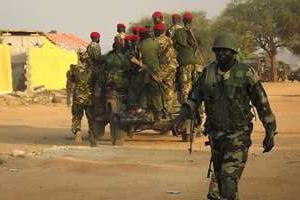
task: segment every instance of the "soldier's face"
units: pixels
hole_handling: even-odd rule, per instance
[[[121,27],[117,27],[117,31],[118,33],[125,32],[125,28]]]
[[[163,21],[162,18],[157,17],[153,17],[153,23],[156,24],[161,23]]]
[[[228,65],[232,63],[234,59],[234,56],[235,52],[229,49],[225,48],[215,48],[214,51],[217,62],[221,65]]]

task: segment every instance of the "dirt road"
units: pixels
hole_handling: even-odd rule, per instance
[[[42,199],[57,200],[151,200],[188,200],[205,199],[208,186],[208,180],[206,174],[210,156],[209,149],[203,145],[205,138],[198,138],[194,143],[195,150],[191,156],[187,153],[188,144],[180,142],[180,138],[169,136],[162,136],[152,132],[145,132],[128,139],[123,147],[114,147],[110,145],[109,133],[100,141],[100,145],[95,148],[90,148],[87,141],[82,147],[73,145],[72,136],[69,131],[70,124],[70,111],[65,105],[0,106],[0,200],[38,200]],[[281,83],[265,84],[273,110],[277,118],[279,134],[276,138],[276,148],[270,154],[262,154],[261,144],[264,132],[259,120],[255,121],[255,128],[252,136],[253,142],[247,165],[240,184],[240,198],[248,200],[297,200],[300,180],[300,83],[288,83]],[[86,132],[86,121],[83,121],[84,128]]]

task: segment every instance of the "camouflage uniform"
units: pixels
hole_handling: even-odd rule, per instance
[[[163,34],[156,38],[159,41],[160,49],[159,55],[160,67],[158,74],[159,77],[165,85],[164,90],[164,98],[167,110],[173,112],[174,110],[174,105],[177,105],[177,98],[175,95],[174,85],[176,68],[177,68],[178,64],[176,58],[176,53],[174,48],[173,47],[172,40],[164,34]]]
[[[121,33],[117,33],[115,37],[115,41],[122,42],[120,43],[124,44],[125,38],[127,34],[124,32],[119,32]]]
[[[72,100],[71,100],[74,88],[74,82],[73,71],[76,66],[77,65],[71,64],[70,67],[71,68],[67,71],[66,76],[67,79],[66,84],[67,101],[66,102],[68,106],[70,106],[72,102]]]
[[[177,58],[179,65],[176,72],[176,77],[175,84],[177,92],[177,99],[180,104],[184,103],[187,99],[188,93],[191,89],[193,84],[197,79],[198,75],[202,70],[202,65],[198,47],[197,46],[200,42],[200,37],[199,39],[200,33],[196,30],[191,28],[191,24],[185,24],[185,27],[177,30],[174,35],[172,39],[174,43],[174,46],[177,51]],[[190,130],[191,124],[191,119],[187,119],[183,128],[183,132],[180,134],[183,136],[183,140],[188,141],[192,130]],[[196,115],[195,123],[196,131],[198,135],[202,132],[201,127],[201,120],[203,112],[202,106],[200,106],[199,111]]]
[[[107,121],[105,117],[105,105],[104,88],[106,79],[106,75],[104,71],[102,63],[103,63],[103,58],[101,52],[101,48],[98,42],[96,42],[92,41],[88,46],[87,48],[87,52],[89,57],[89,64],[93,72],[93,74],[95,81],[95,85],[93,93],[94,97],[93,105],[95,110],[95,118],[94,126],[95,134],[97,138],[103,136],[104,134],[106,122]]]
[[[173,38],[174,35],[177,30],[183,28],[182,25],[178,24],[176,24],[172,25],[172,26],[168,28],[167,33],[167,35],[171,38]]]
[[[94,132],[94,125],[93,120],[94,115],[93,98],[93,92],[94,82],[92,74],[93,74],[92,69],[85,63],[81,61],[74,67],[73,74],[75,85],[73,94],[72,115],[72,124],[71,131],[75,134],[76,134],[81,131],[81,121],[84,113],[84,111],[88,120],[89,132],[90,136],[93,137]],[[87,59],[88,57],[87,53],[83,53],[79,56],[84,57],[83,59]]]
[[[273,139],[276,129],[276,124],[275,117],[272,112],[269,104],[267,96],[254,70],[246,65],[239,63],[235,60],[233,65],[227,72],[222,72],[218,63],[214,62],[207,66],[194,85],[189,94],[188,99],[185,105],[193,112],[203,101],[205,105],[206,116],[205,129],[205,133],[209,135],[215,175],[218,183],[218,188],[220,192],[221,199],[234,200],[238,198],[238,183],[241,176],[247,160],[248,152],[251,142],[250,136],[253,128],[252,120],[253,116],[251,109],[250,101],[256,108],[260,118],[266,130],[266,137],[264,141],[265,152],[270,151],[274,144]],[[219,47],[215,41],[214,48],[221,48],[231,49],[236,52],[237,48],[231,48],[229,43]],[[232,36],[227,35],[218,37],[228,38]],[[267,144],[271,139],[273,142]]]
[[[181,103],[185,102],[187,98],[188,93],[191,89],[192,85],[197,79],[198,73],[202,71],[202,65],[200,56],[197,53],[198,50],[195,43],[199,43],[200,39],[199,38],[199,32],[195,30],[188,26],[185,27],[177,30],[174,35],[172,39],[176,50],[178,54],[177,57],[180,68],[179,69],[179,77],[176,84],[180,85],[178,89],[179,101]],[[195,37],[196,42],[192,36],[191,31]]]

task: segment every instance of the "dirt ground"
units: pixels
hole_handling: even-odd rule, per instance
[[[192,200],[205,199],[209,181],[206,177],[210,154],[209,149],[203,145],[205,138],[197,138],[194,144],[194,151],[191,156],[187,153],[188,144],[173,136],[162,136],[152,132],[143,132],[126,141],[125,145],[121,147],[111,146],[108,131],[104,139],[100,140],[97,148],[90,148],[87,141],[81,146],[73,146],[73,138],[69,130],[70,124],[70,109],[61,103],[52,105],[0,106],[0,200],[38,200],[42,199],[57,200],[168,200]],[[279,134],[276,138],[276,147],[270,154],[262,154],[261,144],[264,132],[260,121],[256,120],[252,137],[253,143],[246,168],[240,183],[240,198],[248,200],[297,200],[300,182],[300,82],[295,82],[265,84],[273,110],[277,118]],[[85,119],[83,123],[85,132],[87,123]]]

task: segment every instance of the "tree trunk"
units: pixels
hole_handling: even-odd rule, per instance
[[[271,68],[270,73],[270,81],[274,82],[274,81],[278,80],[276,78],[276,54],[272,54],[272,53],[269,55],[270,59]]]

